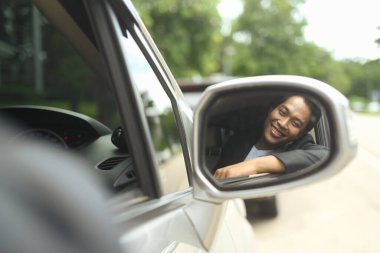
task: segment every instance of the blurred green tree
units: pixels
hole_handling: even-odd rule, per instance
[[[220,69],[220,45],[222,41],[222,36],[220,33],[221,19],[217,10],[218,0],[167,0],[153,1],[135,0],[134,3],[139,12],[141,17],[156,43],[163,56],[176,77],[183,77],[197,75],[208,75]]]
[[[351,88],[347,95],[350,96],[358,96],[363,98],[367,98],[368,96],[368,83],[367,74],[365,69],[364,64],[355,61],[349,60],[345,60],[347,61],[342,61],[343,66],[345,71],[350,78]]]
[[[233,27],[233,45],[235,54],[232,58],[232,74],[242,76],[273,74],[292,74],[309,76],[326,82],[334,86],[342,92],[347,93],[350,89],[350,81],[342,65],[332,57],[330,53],[312,43],[305,40],[303,30],[306,23],[300,16],[297,9],[298,5],[303,3],[303,0],[243,0],[244,4],[244,11],[237,19]]]
[[[236,52],[232,59],[232,72],[237,75],[273,74],[278,73],[286,74],[291,72],[295,65],[292,63],[294,55],[298,54],[299,47],[304,41],[302,29],[305,24],[304,20],[296,18],[295,5],[303,0],[268,0],[264,1],[260,0],[243,0],[244,5],[244,9],[242,13],[237,19],[233,27],[233,36],[235,43]]]
[[[367,96],[370,100],[380,100],[379,94],[380,90],[380,59],[375,59],[377,60],[372,60],[367,62],[363,65],[364,69],[364,71],[366,74],[367,80],[366,78]],[[373,92],[375,92],[378,94],[373,97],[374,96]]]

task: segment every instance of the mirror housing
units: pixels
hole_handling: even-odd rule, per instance
[[[194,198],[215,202],[221,202],[227,199],[260,197],[272,195],[280,191],[311,183],[334,175],[346,166],[356,155],[358,143],[352,128],[352,121],[351,112],[348,105],[348,101],[341,93],[331,86],[323,82],[308,77],[284,75],[270,75],[235,79],[213,85],[206,89],[195,111],[194,118],[193,142],[194,186]],[[213,174],[206,160],[206,141],[208,137],[209,122],[218,117],[227,124],[230,120],[223,119],[220,115],[235,114],[234,112],[251,106],[255,106],[268,100],[286,94],[300,94],[313,100],[321,109],[323,116],[320,121],[326,121],[322,126],[322,131],[327,131],[328,135],[325,139],[330,152],[327,157],[314,165],[293,173],[278,175],[271,174],[260,177],[244,177],[222,182],[214,178]]]

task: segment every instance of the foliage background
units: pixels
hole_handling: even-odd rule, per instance
[[[325,82],[335,87],[348,97],[361,97],[367,100],[377,100],[375,95],[380,89],[380,59],[366,62],[359,62],[350,59],[342,60],[337,60],[332,57],[331,53],[315,44],[305,40],[303,29],[307,24],[300,14],[298,8],[305,0],[243,0],[244,10],[233,22],[230,34],[221,34],[222,24],[217,8],[218,0],[195,0],[191,1],[181,0],[166,0],[154,1],[134,0],[137,9],[160,50],[174,74],[178,78],[198,76],[208,76],[217,72],[221,72],[227,75],[238,76],[249,76],[271,74],[292,74],[309,76]]]

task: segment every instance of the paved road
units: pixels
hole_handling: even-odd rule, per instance
[[[372,117],[360,115],[355,115],[355,125],[360,145],[358,155],[342,172],[327,180],[279,194],[279,203],[280,215],[272,220],[257,220],[252,223],[256,233],[261,253],[337,253],[341,252],[350,253],[380,253],[380,150],[379,146],[380,140],[380,117]]]

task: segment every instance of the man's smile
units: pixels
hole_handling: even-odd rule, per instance
[[[271,126],[271,133],[273,137],[278,138],[285,137],[285,134],[280,131],[279,129],[272,125]]]

